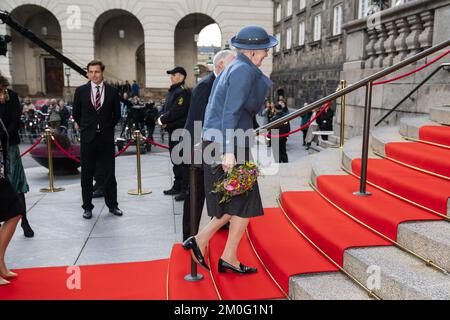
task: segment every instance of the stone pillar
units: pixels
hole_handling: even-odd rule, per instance
[[[366,50],[367,59],[365,62],[365,68],[368,69],[373,68],[373,63],[376,57],[375,44],[377,40],[377,33],[374,27],[367,30],[369,41],[365,48]]]
[[[395,41],[395,48],[398,53],[397,54],[394,58],[393,63],[395,64],[401,61],[407,56],[408,52],[408,47],[406,43],[406,38],[410,31],[409,28],[408,24],[405,18],[402,18],[395,21],[398,31],[399,34]]]
[[[418,39],[421,49],[424,50],[432,46],[433,34],[433,24],[434,16],[433,12],[429,11],[428,11],[420,13],[420,18],[423,25],[423,30]]]
[[[419,15],[413,15],[407,17],[407,20],[410,27],[410,32],[406,39],[406,44],[408,47],[409,52],[408,57],[412,56],[416,54],[421,51],[420,45],[419,42],[419,36],[423,30],[421,21]]]
[[[379,28],[378,30],[377,28],[377,37],[378,39],[374,46],[374,49],[377,56],[374,60],[373,63],[373,68],[379,68],[383,67],[383,61],[386,56],[385,47],[385,42],[387,38],[387,32],[386,28],[382,23]]]
[[[382,67],[387,67],[392,66],[394,58],[396,54],[395,45],[395,41],[398,35],[395,22],[391,21],[385,24],[387,32],[388,37],[385,42],[384,45],[385,49],[385,53],[386,55],[382,63]]]

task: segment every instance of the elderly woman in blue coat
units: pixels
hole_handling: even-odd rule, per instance
[[[269,49],[277,45],[278,41],[275,37],[269,36],[263,28],[256,26],[247,26],[242,29],[231,40],[231,45],[237,49],[238,54],[234,62],[215,80],[206,110],[202,134],[203,140],[204,177],[208,215],[213,218],[198,234],[189,238],[182,245],[187,250],[191,250],[194,257],[200,265],[209,270],[204,255],[207,245],[214,234],[222,227],[229,222],[229,232],[226,244],[218,264],[218,272],[230,271],[242,274],[256,273],[256,268],[248,267],[241,263],[237,255],[238,246],[247,227],[250,218],[263,215],[263,210],[258,185],[246,194],[233,197],[229,202],[220,204],[220,195],[212,193],[214,183],[223,178],[224,173],[229,172],[236,164],[251,160],[250,149],[251,140],[247,134],[253,131],[253,118],[263,107],[265,98],[269,92],[272,83],[260,70],[263,61],[268,55]],[[206,159],[216,159],[211,162]]]

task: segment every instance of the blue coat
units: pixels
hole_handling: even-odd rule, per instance
[[[253,129],[253,117],[263,108],[265,98],[268,94],[273,82],[267,76],[243,54],[238,54],[237,58],[220,74],[214,83],[206,110],[202,136],[204,141],[215,141],[220,143],[222,152],[233,152],[236,146],[242,147],[250,146],[247,141],[244,143],[238,139],[231,139],[235,130],[240,129],[245,131]]]

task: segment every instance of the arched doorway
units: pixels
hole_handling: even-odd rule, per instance
[[[220,37],[220,39],[214,41],[211,43],[221,43],[221,36],[220,31],[215,21],[210,17],[204,14],[196,13],[192,14],[189,14],[179,21],[175,29],[175,65],[183,66],[187,72],[187,86],[192,87],[195,85],[196,81],[195,69],[199,70],[198,65],[205,65],[207,59],[214,55],[215,52],[221,48],[211,46],[199,51],[198,41],[199,35],[202,31],[202,30],[211,25],[216,25],[219,32],[218,34],[213,33],[215,37]],[[197,75],[198,79],[201,75]]]
[[[14,30],[11,30],[12,42],[12,68],[13,87],[21,96],[28,95],[61,97],[63,93],[64,81],[63,64],[44,50],[28,40]],[[45,8],[35,5],[25,5],[15,8],[11,13],[13,18],[57,50],[62,51],[61,30],[59,22],[53,14]]]
[[[106,66],[105,75],[106,80],[113,82],[123,82],[127,80],[131,83],[136,79],[140,83],[142,88],[145,84],[145,60],[144,31],[141,23],[134,15],[126,11],[119,9],[115,9],[106,12],[99,16],[95,23],[94,32],[95,45],[94,54],[96,58],[102,60]]]

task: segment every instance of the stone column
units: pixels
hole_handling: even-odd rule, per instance
[[[377,40],[377,33],[374,27],[367,30],[369,41],[367,45],[366,46],[366,53],[367,59],[365,62],[365,68],[368,69],[373,68],[373,63],[376,57],[375,47],[374,47]]]
[[[402,18],[395,21],[398,31],[399,34],[395,41],[395,50],[397,51],[397,55],[394,57],[393,64],[397,63],[401,61],[407,56],[408,52],[408,47],[406,43],[406,38],[410,31],[408,24],[405,18]]]
[[[423,25],[423,30],[418,39],[421,49],[424,50],[432,46],[433,32],[434,15],[433,12],[429,11],[425,11],[420,14],[420,18]]]
[[[387,38],[387,31],[385,25],[381,24],[377,30],[377,35],[378,39],[374,46],[375,52],[377,56],[374,60],[373,63],[373,67],[375,68],[379,68],[383,67],[383,61],[386,56],[385,47],[385,42]]]
[[[385,53],[386,55],[382,63],[382,67],[387,67],[392,66],[394,58],[396,54],[395,45],[395,39],[397,38],[398,34],[395,22],[394,21],[390,21],[385,24],[387,32],[388,37],[385,42],[384,45],[385,49]]]
[[[409,52],[408,57],[412,56],[416,54],[421,51],[420,45],[419,42],[419,36],[421,33],[423,29],[419,14],[418,15],[407,16],[407,20],[410,27],[410,32],[406,39],[406,44],[408,48]]]

